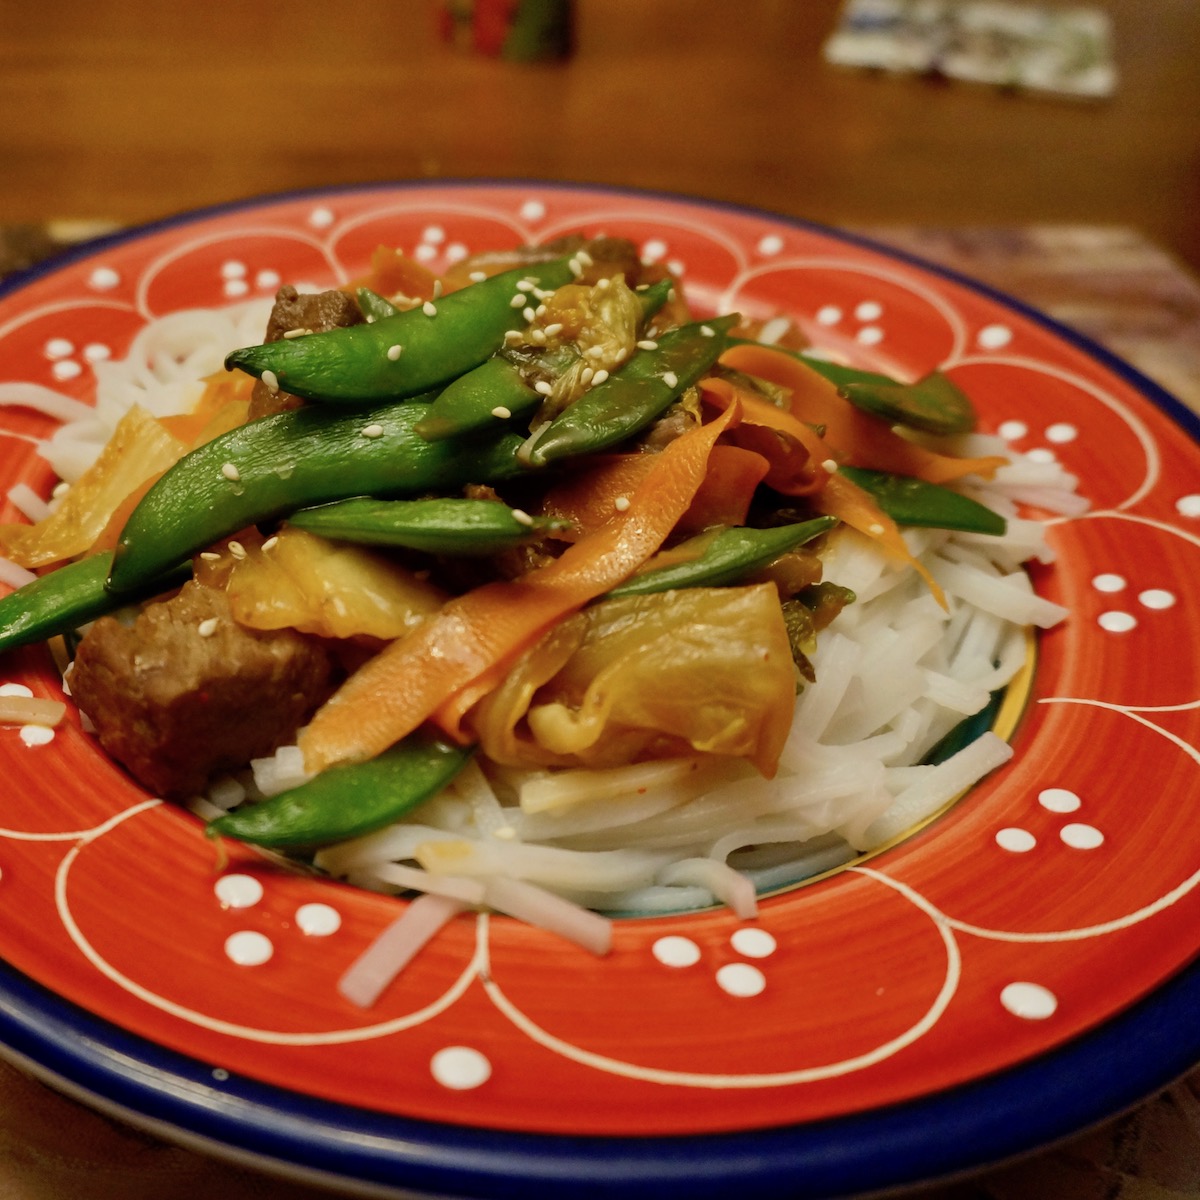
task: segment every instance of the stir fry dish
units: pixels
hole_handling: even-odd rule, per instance
[[[794,774],[798,702],[829,669],[818,652],[824,636],[892,579],[935,630],[950,630],[961,605],[920,551],[956,535],[975,548],[1004,538],[1015,509],[980,499],[1010,456],[972,452],[972,403],[944,374],[906,382],[815,356],[797,335],[766,345],[761,322],[733,313],[693,313],[679,283],[620,238],[579,238],[463,260],[438,278],[400,253],[380,248],[367,275],[324,293],[280,289],[260,344],[233,346],[190,410],[157,417],[132,404],[99,454],[38,521],[0,526],[0,554],[35,576],[0,602],[0,651],[63,636],[71,654],[65,684],[102,748],[151,794],[201,806],[209,834],[301,856],[334,874],[386,890],[438,889],[433,877],[513,875],[597,908],[618,907],[636,887],[656,886],[713,848],[699,806],[748,784]],[[642,858],[607,884],[595,872],[624,835],[596,843],[596,823],[557,834],[536,818],[610,804]],[[661,813],[618,813],[637,797],[661,793],[691,832],[638,839],[636,831]],[[853,820],[834,811],[811,831],[818,841],[877,820],[896,788]],[[344,852],[385,838],[388,870],[362,881],[360,860]],[[541,854],[526,871],[495,858],[514,843]],[[591,864],[578,873],[552,856],[570,852]],[[757,801],[740,821],[771,816]],[[961,709],[978,708],[998,677]]]

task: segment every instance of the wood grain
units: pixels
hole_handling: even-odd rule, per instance
[[[297,0],[283,9],[236,0],[210,5],[166,5],[147,0],[104,5],[58,0],[52,5],[6,5],[0,53],[0,220],[36,222],[63,217],[137,221],[252,194],[360,181],[430,177],[523,176],[665,189],[759,206],[832,224],[922,223],[946,226],[1055,222],[1130,226],[1200,268],[1200,93],[1193,66],[1200,57],[1200,6],[1193,0],[1100,0],[1113,19],[1119,86],[1113,99],[1096,103],[1003,93],[984,86],[857,72],[828,65],[819,54],[839,11],[839,0],[742,0],[734,5],[692,0],[577,0],[577,51],[562,65],[527,65],[484,59],[438,42],[432,0],[345,0],[335,7]]]

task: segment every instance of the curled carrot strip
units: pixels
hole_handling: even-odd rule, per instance
[[[655,552],[689,507],[705,475],[710,452],[719,437],[738,417],[734,408],[711,422],[685,433],[652,458],[652,464],[623,511],[616,511],[604,525],[566,549],[558,559],[513,581],[493,582],[453,599],[406,638],[391,643],[355,672],[319,711],[298,739],[309,770],[320,770],[339,762],[370,759],[431,718],[449,735],[461,739],[461,720],[470,707],[500,681],[511,662],[557,621],[623,581]]]

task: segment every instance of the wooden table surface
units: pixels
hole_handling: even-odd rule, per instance
[[[1074,224],[956,228],[902,225],[858,227],[860,233],[984,281],[1045,312],[1115,352],[1200,413],[1200,282],[1168,253],[1132,229]],[[329,1193],[276,1180],[152,1138],[96,1115],[0,1061],[0,1200],[318,1200]],[[1200,1071],[1134,1110],[1065,1144],[967,1180],[911,1193],[911,1200],[1195,1200],[1200,1197]],[[71,223],[0,225],[0,276],[49,254],[103,224]]]

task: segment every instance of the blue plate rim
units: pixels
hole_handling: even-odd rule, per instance
[[[897,1106],[803,1124],[734,1133],[671,1137],[568,1137],[435,1124],[316,1099],[235,1075],[217,1078],[212,1067],[123,1030],[49,991],[11,966],[0,961],[0,1054],[65,1091],[138,1126],[262,1169],[380,1196],[436,1195],[498,1200],[561,1189],[580,1200],[703,1200],[746,1187],[759,1197],[803,1195],[831,1200],[937,1182],[1027,1154],[1108,1121],[1175,1082],[1200,1060],[1200,1029],[1193,1019],[1200,1002],[1200,962],[1193,962],[1118,1016],[1046,1054],[981,1080]],[[222,215],[308,199],[317,202],[348,194],[518,187],[664,201],[752,216],[869,250],[966,288],[1033,322],[1115,373],[1199,443],[1200,416],[1111,351],[997,288],[864,235],[753,206],[652,189],[518,177],[373,182],[283,191],[188,210],[79,243],[0,280],[0,298],[84,258],[154,234]]]

